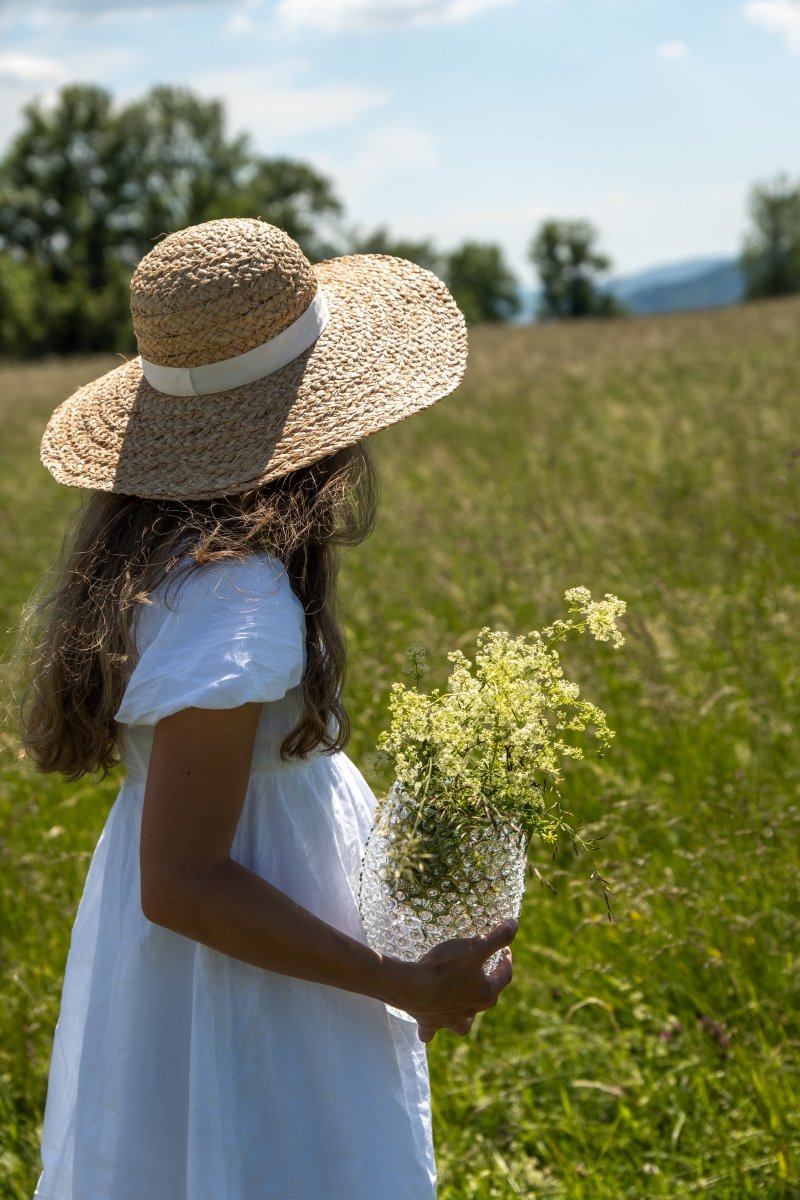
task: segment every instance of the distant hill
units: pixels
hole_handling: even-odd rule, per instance
[[[722,307],[738,303],[744,296],[744,281],[737,257],[709,257],[695,259],[648,269],[609,281],[607,288],[635,313],[642,314]],[[534,320],[539,295],[539,291],[528,291],[523,294],[523,311],[520,316],[521,321]]]
[[[699,259],[648,270],[609,282],[609,289],[636,313],[655,313],[726,306],[740,302],[744,294],[744,280],[737,258],[718,258],[714,259]]]

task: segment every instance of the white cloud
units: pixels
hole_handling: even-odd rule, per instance
[[[529,287],[531,268],[527,256],[527,247],[533,234],[541,222],[550,217],[564,215],[564,205],[531,203],[517,205],[479,206],[461,209],[454,205],[445,203],[433,211],[428,208],[414,212],[405,207],[393,209],[389,201],[383,204],[381,222],[375,221],[366,204],[359,210],[353,202],[352,207],[360,225],[370,227],[378,223],[387,225],[394,236],[411,240],[430,240],[443,251],[451,251],[464,241],[489,242],[500,245],[511,268],[525,285]],[[342,188],[342,193],[349,211],[348,197]]]
[[[800,54],[800,0],[748,0],[742,11],[745,19],[783,37],[791,54]]]
[[[246,35],[252,32],[255,27],[255,23],[247,13],[242,11],[233,14],[230,19],[226,27],[226,32],[235,35]]]
[[[220,8],[235,10],[230,19],[233,24],[242,10],[246,11],[253,6],[256,0],[242,0],[237,4],[229,0],[29,0],[0,0],[0,28],[18,24],[23,27],[50,32],[58,28],[69,29],[82,24],[107,25],[131,24],[148,25],[166,15],[170,10],[185,11],[189,16],[190,10]]]
[[[51,103],[55,94],[55,89],[23,85],[19,79],[11,80],[0,78],[0,153],[4,153],[9,143],[19,130],[21,123],[21,109],[35,97],[46,103]]]
[[[416,202],[422,195],[430,199],[437,193],[431,187],[431,175],[440,165],[439,154],[434,140],[428,132],[408,124],[397,123],[371,130],[360,142],[354,154],[348,158],[326,150],[309,153],[308,160],[319,172],[331,180],[336,193],[342,201],[349,220],[358,227],[388,226],[395,235],[425,238],[433,234],[433,223],[427,220],[414,223],[404,199],[411,193]]]
[[[418,169],[426,170],[435,168],[440,163],[433,139],[428,133],[409,125],[399,124],[372,131],[366,138],[361,149],[343,173],[345,186],[348,191],[365,190],[396,172]]]
[[[63,66],[53,59],[22,53],[0,54],[0,80],[25,86],[51,86],[64,80],[66,76]]]
[[[271,77],[268,69],[206,71],[189,79],[190,85],[204,95],[224,97],[231,125],[235,128],[247,130],[264,151],[275,151],[278,147],[286,149],[291,138],[348,125],[363,115],[387,103],[392,95],[386,90],[366,88],[355,84],[329,84],[305,85],[292,82],[286,70]]]
[[[155,11],[167,7],[193,7],[200,3],[217,3],[221,0],[163,0],[159,3],[143,3],[139,0],[41,0],[32,4],[19,0],[0,0],[0,15],[17,15],[44,14],[70,18],[92,16],[109,16],[119,14],[129,15],[132,11],[150,10]]]
[[[243,0],[235,12],[231,15],[225,28],[225,33],[236,36],[246,36],[255,32],[258,27],[252,15],[262,6],[262,0]]]
[[[658,45],[657,49],[657,53],[660,58],[670,61],[681,59],[686,57],[689,52],[689,48],[686,43],[679,41],[668,41]]]
[[[279,0],[276,11],[279,17],[289,25],[310,26],[326,32],[335,32],[420,26],[442,23],[456,23],[466,20],[500,4],[512,3],[514,0]]]
[[[541,200],[518,204],[480,205],[461,208],[445,200],[434,208],[426,205],[416,211],[392,206],[389,199],[382,206],[383,216],[380,223],[388,225],[393,235],[412,240],[430,239],[444,250],[451,250],[466,240],[499,244],[510,267],[525,288],[534,286],[534,274],[528,252],[530,243],[542,222],[549,219],[568,220],[589,218],[599,232],[601,250],[610,253],[614,262],[614,273],[620,273],[620,257],[613,246],[624,246],[640,230],[645,243],[640,254],[624,262],[625,268],[635,268],[652,260],[653,228],[660,227],[646,197],[626,190],[614,188],[589,193],[584,197],[554,193]],[[371,226],[377,223],[371,216],[357,212],[361,225]],[[684,240],[686,235],[685,219],[682,215]]]
[[[65,54],[58,60],[20,53],[0,54],[0,152],[21,126],[21,112],[24,106],[34,98],[47,107],[55,102],[59,88],[70,81],[78,80],[110,87],[137,59],[138,53],[134,47],[127,45],[86,50]]]
[[[528,203],[517,205],[475,207],[452,215],[454,221],[464,233],[460,235],[480,240],[487,240],[487,231],[496,228],[510,229],[521,226],[525,227],[543,220],[553,215],[552,207],[545,204]]]

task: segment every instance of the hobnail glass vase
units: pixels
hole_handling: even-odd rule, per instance
[[[359,909],[368,943],[372,948],[405,961],[416,961],[444,940],[486,933],[500,922],[519,915],[525,886],[526,839],[512,821],[486,817],[448,828],[434,808],[420,810],[397,783],[379,809],[365,848],[359,886]],[[403,851],[411,843],[417,848],[421,865],[418,870],[398,869],[398,864],[408,863]],[[483,967],[489,973],[499,961],[499,951]],[[436,846],[436,853],[426,856],[426,847]],[[390,1009],[396,1016],[407,1017],[405,1013]]]

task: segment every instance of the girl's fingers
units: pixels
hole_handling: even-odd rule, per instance
[[[511,918],[498,925],[488,933],[468,940],[476,955],[481,955],[483,961],[499,950],[506,948],[516,935],[518,928],[518,923],[515,919]]]
[[[512,917],[496,926],[486,934],[471,937],[450,939],[441,943],[426,953],[420,961],[426,963],[444,963],[465,958],[478,958],[482,963],[496,952],[507,947],[517,934],[518,922]]]
[[[468,1034],[474,1021],[474,1014],[465,1014],[460,1017],[442,1017],[441,1022],[418,1022],[418,1037],[424,1044],[432,1041],[438,1031],[442,1029],[446,1029],[460,1036]]]
[[[448,1028],[461,1035],[469,1031],[476,1013],[487,1010],[495,1005],[500,992],[512,981],[512,958],[507,943],[515,937],[518,926],[516,920],[510,919],[499,924],[487,934],[445,942],[428,952],[421,961],[428,969],[433,968],[433,986],[429,993],[430,1004],[420,1012],[418,1021],[420,1041],[429,1042],[438,1028]],[[499,961],[489,975],[484,974],[484,962],[499,951]]]

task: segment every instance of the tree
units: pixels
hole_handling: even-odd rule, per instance
[[[127,288],[120,263],[111,252],[121,237],[113,219],[122,202],[113,167],[117,154],[117,138],[112,117],[110,96],[99,88],[74,86],[65,88],[52,112],[36,101],[25,110],[25,125],[0,165],[0,236],[5,262],[4,273],[7,279],[13,270],[36,282],[36,296],[32,305],[6,292],[1,350],[21,356],[34,353],[119,348],[119,311],[127,306]]]
[[[745,240],[741,258],[741,265],[745,280],[745,295],[747,299],[785,295],[800,292],[800,186],[793,186],[786,174],[781,174],[773,182],[755,185],[751,190],[749,201],[749,211],[754,227]]]
[[[625,310],[611,294],[602,291],[599,276],[611,268],[611,260],[595,248],[598,233],[586,220],[563,221],[549,220],[544,222],[530,244],[529,254],[540,277],[542,292],[538,314],[542,318],[576,318],[590,316],[620,316]]]
[[[91,287],[103,286],[107,276],[104,252],[119,239],[114,217],[123,202],[114,169],[119,147],[111,112],[111,97],[100,88],[76,86],[63,89],[57,106],[52,112],[36,101],[25,109],[26,124],[0,165],[0,240],[13,254],[31,258],[58,283],[64,283],[78,270],[84,271]]]
[[[14,354],[18,357],[27,357],[34,353],[44,336],[42,295],[43,290],[40,272],[29,263],[19,261],[6,254],[0,253],[0,354]]]
[[[36,270],[43,289],[36,321],[26,321],[26,328],[42,330],[37,341],[20,339],[16,348],[0,338],[0,351],[7,353],[80,352],[104,349],[131,349],[128,282],[132,268],[158,238],[175,229],[221,216],[256,216],[280,225],[299,241],[310,257],[316,257],[316,223],[342,211],[328,181],[305,164],[255,155],[246,136],[228,137],[222,103],[197,97],[183,88],[159,87],[115,112],[110,94],[98,87],[74,85],[64,88],[52,108],[34,100],[23,112],[23,126],[0,164],[0,249],[10,262]],[[3,329],[19,327],[9,315],[6,291]],[[13,269],[7,262],[3,272],[8,279]]]
[[[233,213],[229,206],[239,190],[239,181],[251,160],[246,136],[229,139],[226,134],[224,110],[220,101],[201,99],[185,89],[159,86],[124,108],[115,120],[119,133],[119,156],[113,167],[123,180],[124,196],[123,211],[116,215],[117,226],[125,231],[135,261],[164,233],[220,216],[253,214]]]
[[[501,248],[494,244],[466,241],[446,257],[445,278],[468,323],[484,321],[497,322],[509,320],[521,310],[518,280],[505,263]]]

